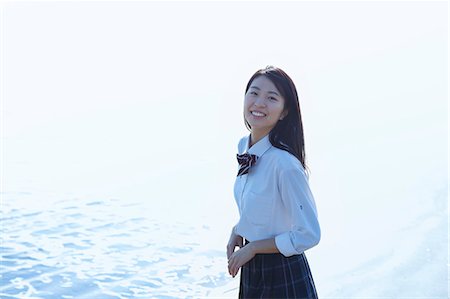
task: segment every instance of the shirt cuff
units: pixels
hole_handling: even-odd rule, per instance
[[[299,254],[294,247],[291,241],[290,234],[290,232],[286,232],[275,237],[275,243],[278,250],[286,257],[288,257],[294,255]]]

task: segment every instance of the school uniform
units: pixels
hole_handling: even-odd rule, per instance
[[[247,158],[251,156],[257,160],[250,162],[250,167],[240,168],[234,186],[234,196],[239,210],[240,218],[234,229],[235,233],[243,237],[246,243],[259,240],[275,238],[275,243],[280,253],[270,254],[258,254],[241,268],[241,276],[239,298],[318,298],[311,273],[304,251],[318,244],[320,237],[320,230],[315,202],[308,183],[308,178],[302,165],[298,159],[288,152],[275,147],[270,142],[268,134],[249,148],[250,135],[241,139],[238,146],[238,159]]]

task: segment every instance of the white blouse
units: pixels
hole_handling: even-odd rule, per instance
[[[270,142],[268,134],[250,148],[248,148],[250,136],[243,137],[240,141],[238,147],[239,154],[248,153],[257,155],[259,158],[254,166],[252,166],[248,174],[237,176],[234,187],[234,196],[239,209],[240,219],[234,228],[235,233],[250,241],[254,241],[273,238],[279,251],[286,257],[301,253],[319,243],[321,233],[318,221],[315,202],[308,183],[308,178],[302,165],[298,159],[287,151],[276,148]]]

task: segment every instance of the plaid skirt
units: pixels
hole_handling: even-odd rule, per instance
[[[311,272],[306,257],[304,253],[288,257],[283,256],[280,252],[272,254],[256,254],[254,258],[241,267],[239,298],[281,298],[286,299],[291,298],[314,299],[318,298]]]

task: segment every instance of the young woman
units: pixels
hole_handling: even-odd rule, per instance
[[[306,170],[303,129],[297,91],[291,78],[281,69],[270,66],[256,72],[250,79],[245,90],[244,111],[244,121],[251,134],[241,139],[238,146],[238,156],[239,168],[234,187],[234,195],[239,209],[240,217],[239,221],[233,228],[227,247],[228,266],[230,275],[235,277],[241,267],[241,274],[239,298],[318,298],[312,276],[304,251],[318,244],[320,237],[320,231],[314,199],[309,187]]]

